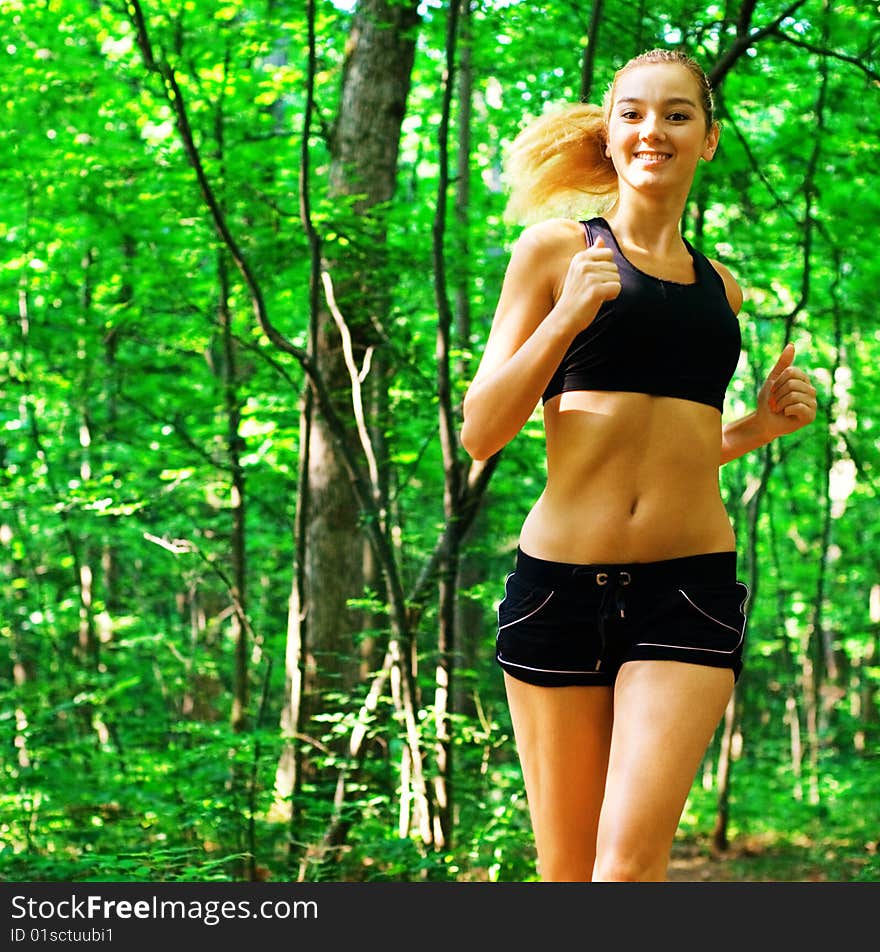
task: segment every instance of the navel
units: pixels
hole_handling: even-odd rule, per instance
[[[637,496],[632,502],[630,509],[630,514],[631,516],[635,515],[636,511],[638,507],[638,503],[639,501]]]

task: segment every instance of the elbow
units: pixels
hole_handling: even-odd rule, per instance
[[[487,415],[488,409],[483,400],[475,401],[467,394],[462,406],[462,423],[459,435],[460,443],[465,451],[474,461],[481,462],[498,453],[508,441],[499,431],[497,416]]]
[[[459,436],[461,445],[470,458],[478,462],[483,461],[498,452],[501,447],[488,438],[492,434],[487,432],[487,427],[477,424],[472,413],[469,418],[465,406],[462,424]]]
[[[463,448],[468,455],[475,461],[483,461],[493,454],[480,438],[479,434],[472,425],[468,425],[466,420],[461,427],[460,436],[460,441]]]
[[[482,459],[480,442],[479,437],[479,428],[475,427],[472,418],[472,414],[468,414],[468,403],[470,392],[465,396],[462,406],[462,423],[459,434],[459,439],[462,447],[465,451],[473,460],[478,461]]]

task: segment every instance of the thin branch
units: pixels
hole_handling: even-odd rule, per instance
[[[795,37],[779,29],[772,30],[773,36],[789,44],[806,50],[820,56],[838,60],[854,66],[875,82],[880,83],[880,73],[866,65],[863,59],[853,55],[815,45]]]
[[[342,340],[344,360],[349,373],[352,391],[352,404],[360,441],[367,463],[374,500],[380,506],[381,488],[379,470],[364,412],[361,383],[362,379],[355,361],[350,330],[337,304],[331,276],[327,271],[323,270],[321,275],[328,307],[340,333]]]
[[[744,151],[754,174],[758,177],[773,200],[774,207],[783,214],[787,215],[800,225],[800,220],[797,215],[790,207],[790,200],[782,197],[778,194],[769,180],[762,166],[753,153],[746,137],[728,113],[723,120],[725,128],[729,125],[733,131]]]
[[[180,538],[168,540],[145,531],[142,535],[146,540],[155,544],[176,556],[183,554],[195,554],[221,582],[230,600],[232,610],[240,621],[244,629],[251,638],[257,638],[233,581],[214,559],[205,553],[196,543],[189,540]]]
[[[190,125],[185,99],[174,70],[168,62],[155,57],[145,20],[139,0],[128,0],[128,7],[146,69],[160,76],[165,86],[166,98],[174,113],[177,127],[188,159],[195,173],[200,190],[220,239],[227,248],[247,288],[258,321],[276,345],[293,354],[297,350],[269,323],[262,291],[246,257],[231,232],[218,199],[208,177]]]
[[[804,4],[805,0],[796,0],[774,20],[763,28],[751,30],[751,20],[757,0],[744,0],[738,20],[736,37],[732,45],[721,57],[709,73],[709,82],[713,89],[719,88],[723,80],[732,69],[737,61],[751,47],[765,37],[775,32],[783,21],[792,16],[797,9]]]
[[[448,551],[465,537],[478,511],[480,502],[501,457],[500,452],[486,460],[472,462],[465,485],[460,491],[456,506],[457,518],[447,523],[430,556],[425,563],[407,599],[412,617],[411,622],[421,610],[430,594],[429,590],[435,579]]]
[[[603,6],[604,0],[593,0],[587,39],[582,59],[580,98],[584,102],[589,101],[591,95],[594,77],[595,62],[598,49],[599,30],[603,19]]]
[[[439,172],[435,213],[432,228],[432,248],[435,301],[438,313],[438,322],[436,340],[437,381],[439,404],[439,433],[445,473],[444,492],[444,505],[447,519],[454,518],[454,503],[458,494],[459,466],[457,455],[458,445],[452,401],[449,354],[452,313],[447,293],[446,264],[444,249],[446,226],[447,194],[449,182],[449,128],[455,77],[455,57],[460,6],[457,0],[451,0],[448,11],[446,50],[446,69],[443,81],[443,96],[440,125],[438,131],[438,158]]]

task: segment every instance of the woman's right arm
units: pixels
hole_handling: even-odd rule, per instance
[[[530,417],[573,338],[592,322],[602,303],[617,296],[621,288],[611,252],[599,241],[571,255],[583,233],[576,222],[555,220],[526,228],[514,246],[482,359],[464,399],[461,443],[471,457],[480,461],[493,455],[514,438]]]

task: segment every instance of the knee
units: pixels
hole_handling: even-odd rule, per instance
[[[597,855],[592,877],[592,882],[664,882],[667,878],[668,855],[652,856],[637,850],[620,851],[612,850]]]

